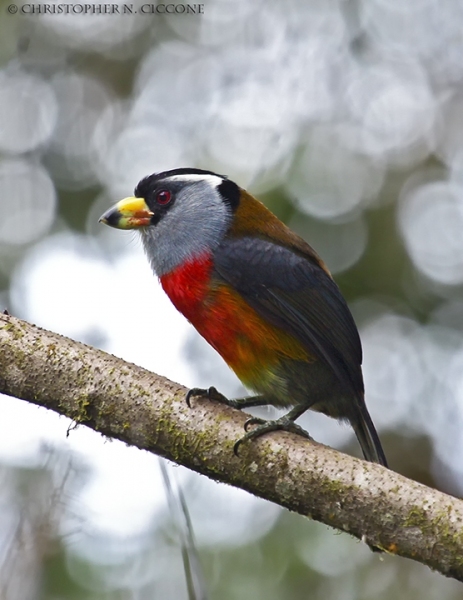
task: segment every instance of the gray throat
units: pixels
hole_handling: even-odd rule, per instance
[[[160,277],[172,271],[177,267],[202,254],[212,252],[220,245],[231,223],[232,215],[229,208],[223,201],[217,189],[204,180],[188,186],[178,194],[174,205],[162,218],[157,225],[147,227],[140,230],[145,251],[155,274]]]

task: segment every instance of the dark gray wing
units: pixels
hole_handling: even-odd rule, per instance
[[[213,256],[216,276],[233,286],[252,307],[265,319],[295,336],[310,352],[327,363],[342,383],[350,388],[356,396],[364,391],[361,369],[362,349],[356,325],[344,299],[335,283],[316,262],[313,256],[307,256],[265,240],[246,237],[225,240]]]

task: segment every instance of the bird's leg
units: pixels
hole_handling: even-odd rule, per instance
[[[309,408],[306,404],[295,406],[292,410],[278,419],[274,420],[267,420],[256,417],[251,417],[246,420],[244,427],[247,433],[234,444],[234,454],[238,456],[238,448],[244,442],[259,437],[264,434],[273,431],[282,430],[296,434],[311,440],[311,436],[301,427],[294,422]],[[189,390],[186,396],[186,404],[191,407],[190,401],[192,397],[203,396],[235,408],[240,409],[268,405],[270,401],[264,396],[254,396],[245,398],[229,399],[217,391],[215,387],[211,387],[207,389],[197,388],[193,388]],[[258,425],[250,431],[247,429],[252,425]]]
[[[189,407],[191,407],[191,397],[204,396],[212,400],[217,401],[226,405],[240,410],[246,408],[258,406],[263,406],[269,404],[268,400],[262,396],[256,396],[234,399],[229,399],[222,394],[214,387],[211,387],[207,389],[197,388],[193,388],[188,391],[186,395],[186,402]]]
[[[301,427],[294,421],[303,414],[308,409],[308,405],[297,405],[285,415],[275,420],[265,420],[260,418],[254,417],[249,418],[245,423],[244,427],[247,433],[234,444],[234,454],[238,456],[238,449],[241,444],[246,441],[257,438],[266,433],[274,431],[281,430],[297,434],[308,439],[312,440],[311,436]],[[247,429],[252,425],[259,425],[250,431]]]

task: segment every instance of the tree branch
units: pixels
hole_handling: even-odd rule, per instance
[[[219,481],[226,482],[299,513],[351,534],[373,546],[423,563],[447,576],[463,581],[463,502],[413,481],[380,466],[356,459],[319,444],[283,432],[273,433],[241,446],[239,459],[233,453],[233,444],[243,433],[245,415],[226,406],[204,399],[196,399],[191,410],[185,403],[185,388],[151,372],[95,349],[6,315],[0,315],[0,392],[49,408],[101,433],[162,456]]]

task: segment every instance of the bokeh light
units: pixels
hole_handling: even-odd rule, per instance
[[[437,181],[421,185],[409,190],[403,195],[399,215],[399,223],[411,258],[418,269],[428,277],[443,284],[452,285],[463,283],[463,187],[444,181]]]
[[[0,162],[0,194],[2,211],[2,217],[0,223],[0,243],[15,245],[27,244],[46,234],[51,227],[55,217],[56,203],[56,194],[54,184],[47,170],[35,162],[22,159],[6,159]]]
[[[38,76],[16,71],[11,72],[3,71],[0,75],[0,148],[4,153],[19,154],[34,150],[48,141],[55,127],[57,116],[57,102],[52,87]]]

